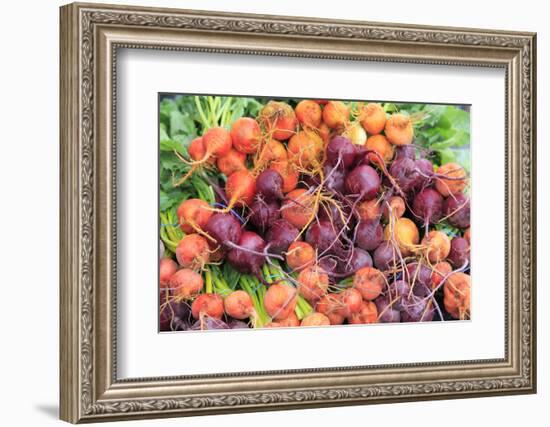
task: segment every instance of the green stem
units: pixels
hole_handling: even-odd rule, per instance
[[[208,119],[207,119],[201,104],[199,95],[194,97],[195,104],[199,113],[202,122],[203,128],[203,129],[207,129],[210,127],[209,124]]]
[[[264,263],[262,267],[262,270],[263,276],[266,282],[270,284],[274,282],[273,281],[272,276],[267,263]]]
[[[213,293],[212,275],[211,271],[207,270],[205,272],[205,282],[206,286],[205,289],[206,293],[211,294]]]

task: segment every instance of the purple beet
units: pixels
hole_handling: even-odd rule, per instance
[[[339,162],[343,165],[344,168],[350,168],[353,164],[355,160],[356,150],[355,145],[347,138],[339,135],[332,138],[327,146],[326,151],[326,155],[327,159],[330,164],[335,165]]]
[[[250,213],[249,220],[255,227],[263,233],[277,220],[280,218],[280,204],[276,201],[267,201],[262,198],[256,198],[250,207]]]
[[[328,221],[316,221],[310,225],[306,233],[305,241],[310,244],[321,254],[325,252],[330,253],[340,253],[342,248],[341,243],[337,238],[338,231],[336,230],[335,225]]]
[[[264,253],[266,245],[265,241],[256,233],[249,231],[243,231],[238,242],[238,247],[233,247],[229,252],[227,256],[228,262],[238,271],[242,273],[252,273],[256,275],[260,275],[261,268],[265,261],[265,256],[257,253]]]
[[[400,312],[393,307],[387,297],[381,296],[374,300],[378,311],[378,319],[380,323],[397,323],[401,321],[401,317]]]
[[[378,174],[375,169],[367,165],[361,165],[356,167],[346,176],[345,183],[346,188],[349,194],[357,196],[361,200],[370,200],[375,198],[380,188],[381,182],[380,176]]]
[[[417,169],[418,175],[418,179],[417,188],[419,189],[424,187],[428,185],[434,174],[433,165],[428,159],[421,158],[416,160],[415,163]]]
[[[395,180],[403,192],[407,193],[419,187],[421,183],[420,175],[417,170],[416,162],[408,157],[402,157],[393,161],[388,172]]]
[[[390,291],[389,295],[393,303],[393,308],[399,311],[404,310],[403,303],[404,301],[409,298],[410,292],[410,286],[406,281],[402,280],[397,280],[390,285]]]
[[[231,328],[223,321],[212,317],[206,316],[202,319],[197,320],[191,327],[190,330],[208,330],[227,329]]]
[[[383,229],[378,219],[374,220],[366,221],[361,221],[357,226],[355,231],[356,233],[356,245],[363,249],[370,251],[375,249],[380,246],[380,245],[383,240]]]
[[[424,264],[416,262],[413,262],[406,265],[405,274],[405,279],[410,285],[414,287],[418,284],[426,286],[431,286],[432,280],[432,272],[430,268]]]
[[[412,160],[415,160],[416,156],[416,151],[414,147],[415,146],[408,144],[410,145],[397,146],[395,150],[395,160],[397,160],[403,158],[408,158]]]
[[[231,329],[249,329],[249,325],[246,323],[240,320],[235,319],[231,319],[231,320],[227,322],[227,326]]]
[[[189,306],[186,302],[176,302],[176,300],[169,296],[169,301],[167,304],[166,291],[161,289],[160,296],[160,310],[159,315],[160,327],[160,331],[167,332],[165,331],[187,330],[189,326],[188,322],[191,320],[191,310]]]
[[[433,320],[435,313],[432,301],[416,296],[414,294],[407,299],[403,301],[403,309],[401,312],[401,318],[403,322],[418,322],[429,321]]]
[[[364,267],[373,267],[373,262],[371,256],[367,251],[362,249],[358,247],[354,247],[350,252],[349,258],[350,259],[344,262],[340,262],[338,266],[338,271],[343,274],[349,275],[354,274],[358,270]]]
[[[445,199],[443,205],[443,211],[449,223],[454,227],[462,229],[468,228],[470,225],[470,198],[461,193],[454,196],[450,196]]]
[[[443,198],[439,192],[432,188],[425,188],[414,197],[412,209],[415,215],[421,219],[424,224],[434,224],[441,220],[443,213]]]
[[[210,236],[216,240],[217,244],[227,248],[226,242],[231,242],[236,244],[239,240],[241,236],[241,225],[232,214],[216,213],[209,219],[206,225],[205,230]]]
[[[398,249],[393,246],[389,241],[383,241],[374,252],[373,257],[374,266],[381,271],[385,271],[394,268],[394,265],[399,265],[399,257]]]
[[[325,178],[324,187],[328,190],[332,191],[336,193],[343,193],[345,189],[345,171],[343,166],[333,168],[326,164],[323,168]]]
[[[338,268],[338,266],[341,262],[335,257],[331,255],[325,255],[319,259],[318,265],[330,276],[334,276],[337,272]]]
[[[276,171],[272,169],[266,169],[257,176],[256,181],[256,193],[262,195],[264,199],[269,201],[274,200],[280,200],[284,197],[282,189],[283,185],[283,179],[281,175]]]
[[[346,220],[349,228],[353,227],[353,218],[349,218],[350,214],[350,208],[346,206],[342,208],[342,210],[344,217],[341,216],[340,210],[333,204],[331,203],[327,205],[322,205],[319,209],[318,214],[320,220],[327,221],[331,222],[337,230],[339,230],[344,227]]]
[[[300,231],[284,219],[280,219],[275,221],[268,230],[265,237],[267,242],[270,244],[268,251],[280,255],[286,252],[291,243],[298,237]]]
[[[451,240],[451,249],[447,259],[451,263],[454,268],[460,268],[464,266],[469,263],[470,255],[470,246],[468,242],[465,238],[461,237],[456,237]]]

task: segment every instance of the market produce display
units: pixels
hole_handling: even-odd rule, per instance
[[[323,326],[355,324],[466,320],[470,318],[470,117],[467,106],[413,104],[179,95],[162,97],[160,108],[160,220],[159,321],[161,331]]]

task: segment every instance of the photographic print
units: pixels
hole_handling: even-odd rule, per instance
[[[60,418],[73,423],[354,405],[535,393],[537,376],[536,297],[536,33],[529,32],[416,25],[142,7],[74,3],[62,7],[60,17],[60,362]],[[193,363],[164,363],[167,354],[186,355],[193,348]],[[234,347],[248,352],[226,351],[221,359],[216,349]],[[480,261],[487,252],[493,255],[490,263]],[[319,81],[335,83],[319,89]]]
[[[207,95],[159,94],[159,216],[160,252],[159,275],[159,331],[198,331],[218,329],[300,327],[469,320],[470,316],[470,107],[466,105],[446,105],[358,100],[289,99]]]

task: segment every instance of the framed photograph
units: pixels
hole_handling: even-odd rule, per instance
[[[61,418],[72,423],[515,394],[536,392],[536,154],[535,150],[536,36],[530,33],[103,5],[73,4],[61,7],[61,217],[60,350]]]

